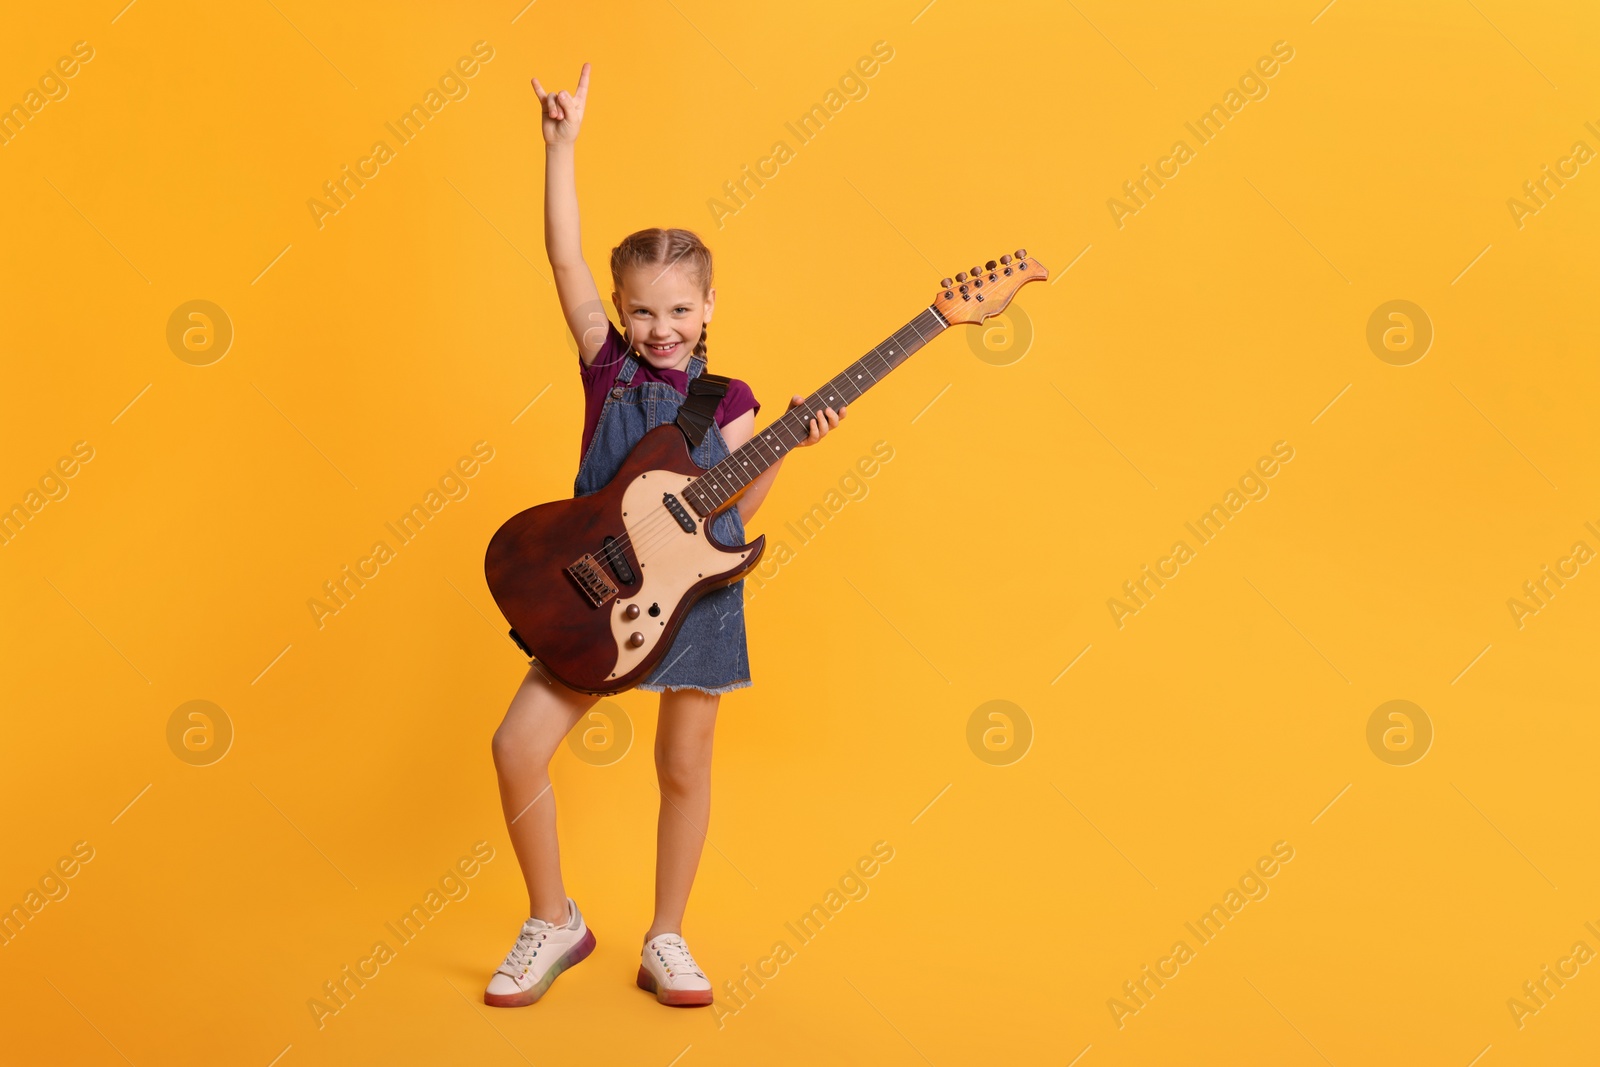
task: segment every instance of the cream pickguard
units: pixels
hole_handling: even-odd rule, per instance
[[[717,549],[710,541],[706,527],[712,519],[698,518],[681,495],[683,489],[695,478],[665,470],[654,470],[638,476],[623,493],[623,522],[641,568],[641,587],[634,596],[614,601],[611,611],[612,632],[618,656],[611,678],[627,674],[654,650],[664,635],[667,623],[689,589],[706,578],[735,574],[743,569],[752,551],[728,552]],[[697,519],[694,532],[687,531],[672,518],[663,504],[663,494],[669,492],[677,496],[685,512]]]

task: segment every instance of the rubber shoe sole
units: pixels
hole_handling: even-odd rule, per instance
[[[491,994],[485,991],[484,1000],[485,1005],[499,1007],[517,1007],[530,1005],[539,1000],[548,990],[556,978],[567,969],[587,958],[593,951],[597,943],[592,930],[586,930],[585,936],[552,965],[541,980],[527,990],[516,994]]]
[[[659,987],[647,969],[641,964],[636,979],[637,987],[653,994],[661,1004],[670,1006],[691,1007],[711,1005],[713,999],[713,992],[710,988],[703,990],[675,990]]]

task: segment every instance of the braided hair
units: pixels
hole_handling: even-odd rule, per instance
[[[689,230],[674,228],[649,228],[629,235],[611,251],[610,264],[615,290],[621,292],[623,272],[629,268],[655,266],[667,267],[683,261],[687,264],[691,275],[705,293],[709,293],[713,279],[712,257],[709,249],[696,234]],[[708,329],[703,325],[701,336],[692,354],[706,360]]]

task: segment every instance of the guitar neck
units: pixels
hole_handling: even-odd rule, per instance
[[[808,397],[803,404],[792,409],[753,436],[751,440],[687,485],[682,495],[702,518],[709,517],[809,436],[809,420],[824,407],[839,408],[856,400],[947,327],[946,319],[931,305]]]

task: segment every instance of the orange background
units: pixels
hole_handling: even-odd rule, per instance
[[[1575,3],[1106,4],[630,4],[180,5],[112,0],[10,14],[0,45],[0,105],[21,102],[80,40],[94,50],[0,149],[5,310],[0,506],[61,488],[0,549],[5,661],[0,906],[55,892],[0,948],[8,1062],[297,1064],[598,1061],[659,1063],[1576,1064],[1594,1043],[1600,980],[1587,965],[1519,1025],[1507,1003],[1582,943],[1600,952],[1593,666],[1600,584],[1587,564],[1522,624],[1507,603],[1582,543],[1600,549],[1591,299],[1600,184],[1582,165],[1534,215],[1507,206],[1599,126],[1593,8]],[[667,1012],[631,984],[649,913],[654,833],[653,694],[624,693],[555,764],[566,876],[600,943],[536,1008],[494,1012],[479,999],[526,906],[497,800],[488,740],[525,669],[482,582],[483,547],[514,511],[572,492],[582,395],[542,253],[542,155],[530,78],[570,87],[583,60],[596,64],[578,162],[586,254],[597,269],[620,236],[651,224],[695,227],[715,251],[719,301],[709,366],[751,382],[768,421],[927,305],[939,277],[1022,246],[1053,270],[987,329],[952,329],[860,402],[826,443],[791,460],[751,527],[795,551],[748,599],[754,686],[723,698],[711,833],[684,932],[718,987],[758,961],[880,841],[894,856],[755,994],[712,1011]],[[318,626],[306,604],[481,441],[493,456],[341,611]],[[494,857],[320,1029],[308,1005],[479,842]],[[336,214],[317,220],[307,205],[480,40],[494,53]],[[894,51],[809,144],[785,131],[882,40]],[[804,547],[785,532],[882,441],[894,454]],[[1280,442],[1294,452],[1208,544],[1186,531]],[[1280,842],[1293,853],[1212,942],[1187,931]],[[1187,130],[1282,41],[1294,52],[1207,144]],[[1428,350],[1369,348],[1368,319],[1392,300],[1411,301],[1434,331]],[[194,299],[212,302],[234,332],[226,353],[168,344],[173,312]],[[720,226],[708,202],[781,139],[794,158]],[[1194,555],[1120,627],[1108,602],[1182,540]],[[1194,154],[1119,227],[1108,203],[1181,140]],[[1193,955],[1136,1013],[1125,989],[1181,940]],[[179,708],[198,699],[221,710],[186,749]],[[46,475],[80,441],[93,455],[57,483]]]

